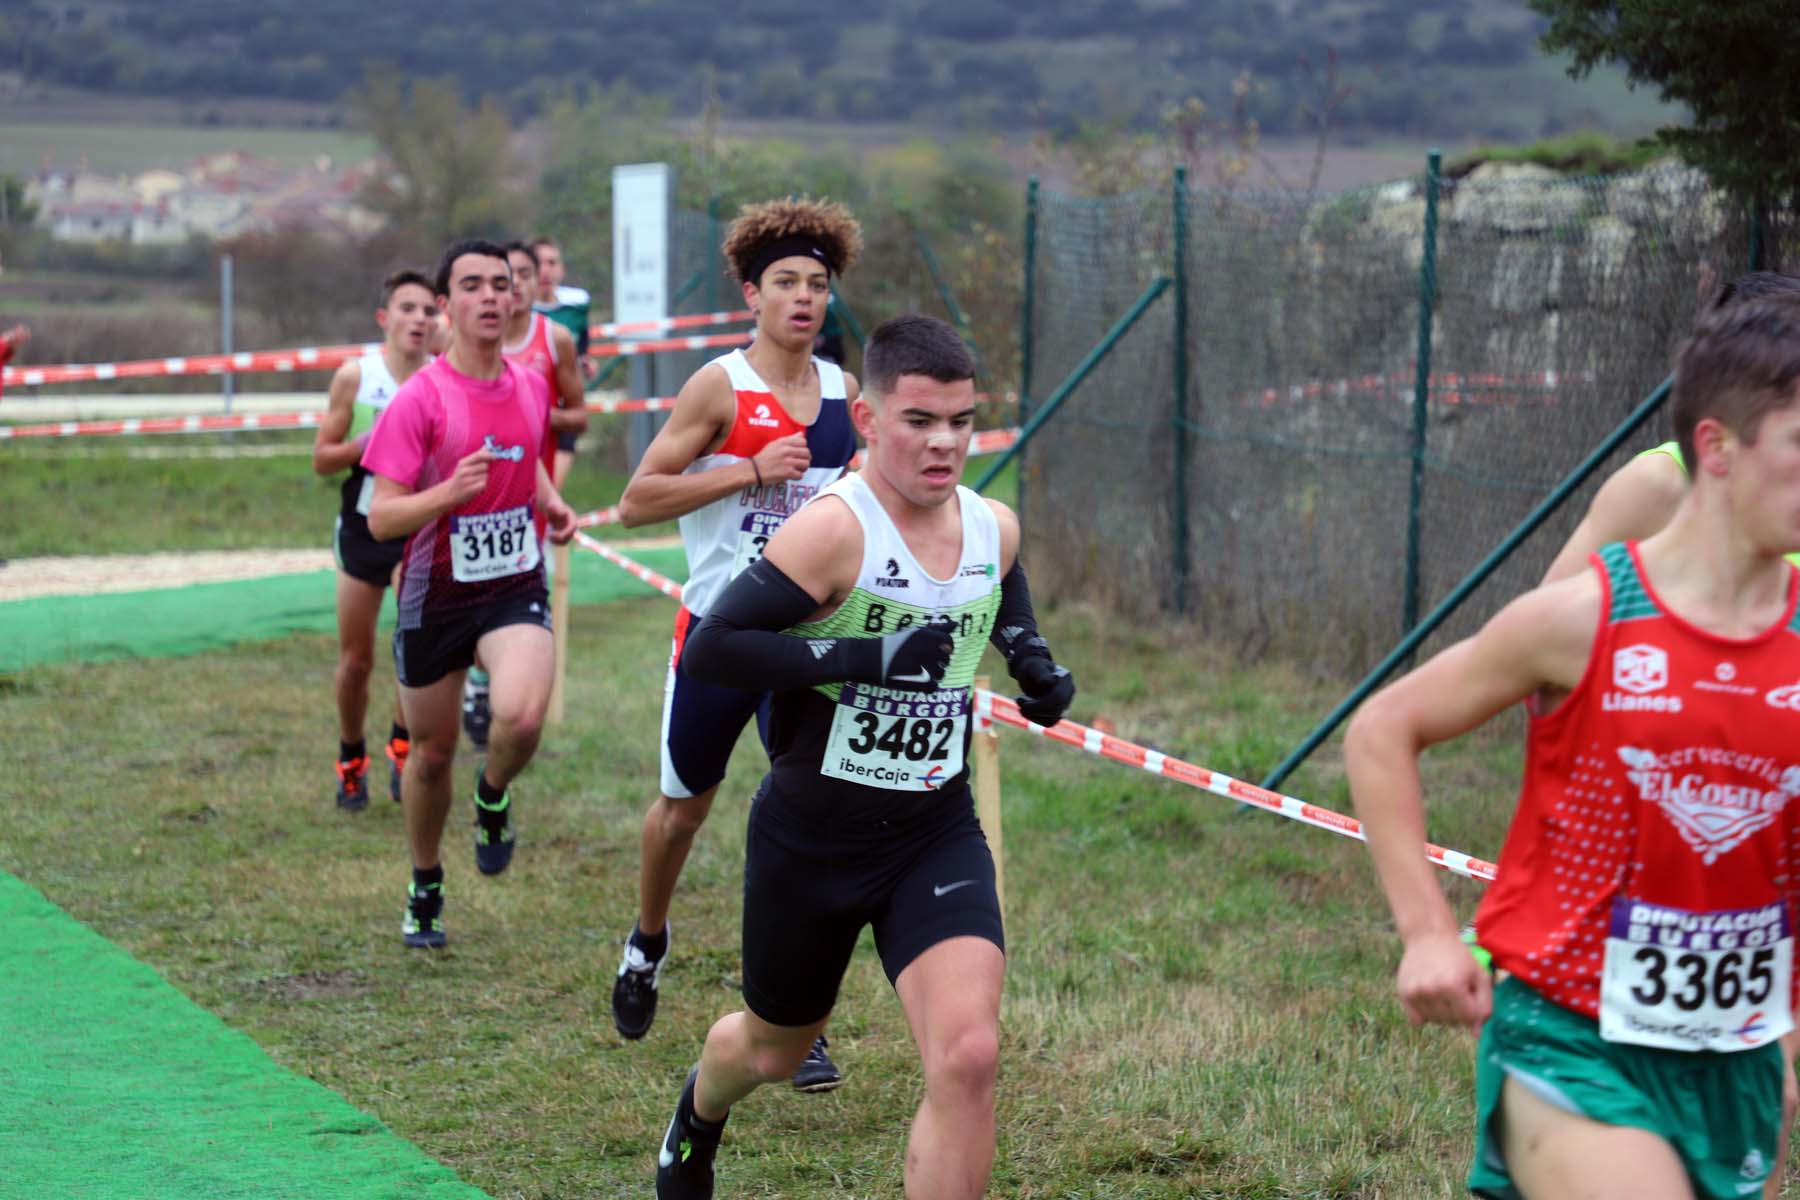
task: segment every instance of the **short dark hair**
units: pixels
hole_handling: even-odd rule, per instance
[[[394,293],[402,286],[413,285],[423,287],[434,295],[441,294],[432,290],[432,281],[419,270],[412,268],[401,268],[390,273],[382,282],[381,299],[381,307],[385,308],[391,301]]]
[[[519,240],[512,240],[504,243],[503,248],[507,255],[516,252],[525,254],[531,259],[535,267],[538,263],[538,254],[533,245]]]
[[[1679,356],[1673,388],[1673,423],[1683,460],[1692,476],[1698,471],[1694,434],[1701,419],[1718,419],[1747,444],[1755,443],[1763,417],[1800,401],[1800,293],[1791,292],[1714,308],[1703,315]]]
[[[1755,271],[1740,276],[1723,285],[1712,300],[1709,309],[1718,309],[1738,302],[1775,297],[1800,297],[1800,277],[1769,271]]]
[[[509,263],[505,247],[493,241],[484,239],[465,239],[452,244],[443,254],[436,273],[436,295],[448,295],[451,269],[458,258],[470,254],[493,257],[504,263]]]
[[[972,380],[976,373],[974,360],[965,342],[953,327],[941,319],[921,314],[907,314],[884,321],[871,332],[864,347],[863,366],[863,386],[878,399],[891,393],[903,375],[921,375],[943,383]]]

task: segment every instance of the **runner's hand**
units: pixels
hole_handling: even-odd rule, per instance
[[[800,478],[810,464],[810,454],[804,433],[796,433],[770,442],[754,456],[756,470],[764,484],[789,481]]]
[[[1492,985],[1489,975],[1475,959],[1456,931],[1419,937],[1406,945],[1397,976],[1398,995],[1408,1019],[1416,1024],[1429,1022],[1464,1026],[1477,1033],[1492,1011]]]
[[[452,500],[452,507],[459,507],[478,496],[488,485],[488,464],[497,458],[491,451],[484,448],[477,450],[459,461],[452,475],[447,482]]]
[[[553,545],[566,545],[572,540],[577,528],[576,522],[577,517],[573,509],[558,496],[553,501],[545,506],[548,538]]]
[[[1022,714],[1034,723],[1047,728],[1058,723],[1066,713],[1076,693],[1076,686],[1071,673],[1048,658],[1034,654],[1020,659],[1014,676],[1024,693],[1015,700]]]
[[[955,643],[945,626],[928,624],[917,626],[868,641],[877,645],[879,652],[879,666],[874,678],[864,681],[898,689],[928,691],[935,690],[947,670]]]

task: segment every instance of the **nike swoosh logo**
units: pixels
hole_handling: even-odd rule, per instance
[[[960,888],[974,884],[977,880],[967,879],[947,885],[938,885],[933,888],[934,896],[941,897]]]
[[[928,671],[922,669],[915,675],[891,675],[891,679],[896,682],[909,682],[928,683],[933,682],[933,678]]]
[[[675,1155],[669,1148],[669,1144],[673,1136],[679,1113],[671,1117],[671,1122],[660,1147],[658,1160],[660,1168],[667,1168],[673,1165],[675,1161]]]

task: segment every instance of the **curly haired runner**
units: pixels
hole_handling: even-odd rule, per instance
[[[679,518],[689,569],[666,681],[662,728],[660,794],[647,813],[641,837],[640,912],[627,940],[612,999],[614,1022],[625,1038],[641,1038],[650,1030],[669,947],[668,914],[674,890],[695,835],[703,823],[740,732],[754,715],[766,745],[769,693],[697,682],[681,667],[684,639],[731,580],[760,557],[764,545],[786,517],[844,473],[857,447],[848,406],[860,395],[856,379],[810,353],[829,300],[831,278],[851,268],[863,247],[860,227],[845,207],[824,200],[784,199],[746,206],[728,230],[721,249],[757,322],[754,343],[705,364],[680,390],[670,420],[651,443],[619,504],[624,525],[633,526]],[[794,1080],[803,1090],[826,1090],[840,1082],[821,1040]]]

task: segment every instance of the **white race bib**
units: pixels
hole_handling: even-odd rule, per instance
[[[375,478],[374,474],[366,474],[363,480],[355,506],[355,511],[366,518],[369,514],[372,502]]]
[[[971,692],[966,688],[930,692],[908,691],[846,683],[838,697],[821,769],[823,775],[872,787],[908,792],[934,791],[962,771]]]
[[[1698,913],[1621,897],[1614,902],[1601,977],[1600,1032],[1605,1040],[1679,1050],[1728,1052],[1751,1049],[1772,1042],[1794,1028],[1789,1004],[1793,943],[1785,905],[1779,902],[1756,908]]]
[[[751,511],[744,515],[739,528],[736,553],[732,563],[731,574],[733,578],[759,560],[767,543],[785,520],[785,514],[759,511]]]
[[[539,546],[534,527],[532,506],[528,504],[497,512],[452,517],[450,538],[454,580],[465,583],[482,582],[527,572],[537,568],[540,561]]]

